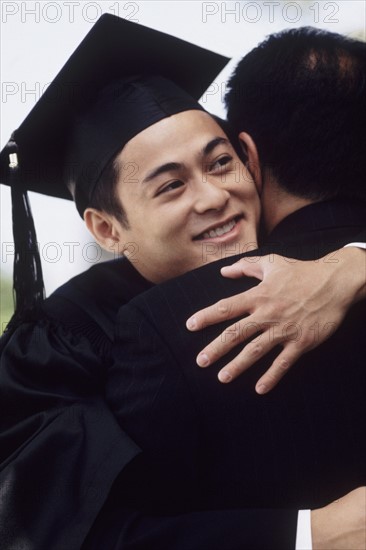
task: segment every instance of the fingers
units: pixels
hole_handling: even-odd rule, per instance
[[[255,388],[256,392],[261,395],[265,394],[274,389],[284,376],[296,362],[302,354],[304,350],[300,350],[296,345],[288,345],[277,357],[267,371],[258,381]],[[219,380],[224,383],[230,382],[236,378],[255,363],[258,360],[269,352],[275,345],[273,342],[261,343],[258,338],[246,346],[238,356],[221,370],[218,375]]]
[[[224,269],[223,274],[234,277],[245,275],[263,278],[262,282],[249,290],[230,298],[224,299],[211,306],[196,313],[187,321],[187,327],[191,330],[199,330],[213,324],[246,316],[229,327],[197,356],[197,361],[200,366],[208,366],[215,362],[239,344],[259,333],[260,337],[245,346],[237,356],[220,371],[219,378],[222,382],[230,382],[261,358],[276,345],[281,345],[283,349],[267,371],[256,384],[256,390],[260,395],[271,391],[302,354],[312,349],[328,338],[336,330],[344,316],[344,307],[335,307],[331,291],[334,286],[329,278],[328,270],[320,279],[322,284],[314,285],[314,271],[316,264],[302,262],[274,255],[255,259],[253,264],[244,259]],[[288,263],[295,264],[289,269]]]
[[[225,383],[229,383],[244,372],[257,361],[267,354],[276,344],[269,340],[265,340],[261,334],[260,336],[245,346],[243,350],[218,373],[219,381]]]
[[[234,317],[251,313],[254,306],[258,306],[260,298],[258,290],[262,285],[257,285],[257,291],[253,288],[230,298],[220,300],[219,302],[197,312],[187,320],[186,325],[189,331],[200,330],[210,325],[234,318]],[[266,270],[273,269],[273,263],[277,257],[276,255],[268,255],[261,257],[254,257],[242,258],[231,266],[227,266],[221,269],[221,273],[226,277],[233,278],[239,278],[243,276],[253,277],[263,281]]]
[[[220,271],[224,277],[236,279],[244,276],[253,277],[262,280],[264,272],[264,262],[263,258],[257,257],[249,257],[247,258],[242,258],[237,262],[229,266],[224,266]]]
[[[314,348],[314,340],[310,332],[303,334],[301,340],[295,331],[287,332],[284,339],[284,331],[277,330],[279,323],[271,323],[269,329],[263,332],[243,348],[241,352],[219,372],[218,377],[221,382],[227,383],[233,380],[273,349],[277,345],[281,344],[283,348],[270,367],[258,381],[255,388],[257,393],[262,395],[272,390],[303,354]],[[240,322],[229,327],[227,335],[228,341],[224,343],[217,339],[205,348],[205,363],[199,366],[208,366],[226,353],[244,339],[240,331]],[[252,322],[252,328],[248,326],[248,332],[245,338],[249,338],[261,329],[261,324]],[[201,359],[199,354],[197,360]]]
[[[293,346],[287,346],[278,356],[263,376],[257,382],[255,389],[258,394],[262,395],[274,389],[279,382],[299,358],[303,353]]]
[[[239,278],[244,276],[253,277],[262,280],[266,274],[272,272],[280,267],[284,267],[288,269],[288,265],[297,261],[290,258],[283,257],[276,254],[270,254],[263,256],[250,256],[242,258],[230,266],[224,266],[220,271],[223,276],[230,278]]]
[[[254,298],[252,296],[254,288],[245,292],[222,300],[212,305],[197,312],[186,321],[186,326],[190,331],[200,330],[208,326],[228,320],[239,316],[248,314],[253,306]]]
[[[238,344],[245,341],[261,331],[262,327],[257,323],[248,317],[247,320],[240,321],[226,328],[220,335],[201,351],[197,357],[197,364],[202,367],[206,367],[215,362],[226,354]]]

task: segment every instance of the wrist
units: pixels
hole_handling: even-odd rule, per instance
[[[332,535],[329,529],[329,506],[332,505],[328,505],[323,508],[317,509],[311,511],[311,533],[313,550],[329,550],[329,542],[332,537]]]
[[[353,298],[351,302],[351,305],[356,303],[365,298],[366,298],[366,250],[355,246],[347,246],[340,250],[339,253],[346,279],[344,281],[344,285],[351,285],[351,289],[353,294]]]

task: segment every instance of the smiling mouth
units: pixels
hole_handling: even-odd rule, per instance
[[[244,217],[241,215],[237,216],[230,221],[225,224],[221,226],[218,226],[202,233],[192,240],[201,240],[220,237],[230,232],[235,226],[239,220]]]

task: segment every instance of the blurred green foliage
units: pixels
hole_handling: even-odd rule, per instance
[[[8,275],[0,271],[0,334],[2,334],[6,327],[13,313],[14,308],[13,301],[12,282],[12,278]]]

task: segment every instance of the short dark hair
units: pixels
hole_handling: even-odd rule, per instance
[[[120,172],[116,154],[107,164],[97,182],[91,198],[89,202],[88,207],[103,211],[113,216],[125,227],[129,226],[126,212],[125,211],[117,194],[117,184]]]
[[[229,82],[226,100],[229,121],[237,133],[244,130],[252,136],[257,146],[262,168],[276,178],[279,185],[290,193],[313,200],[321,200],[339,196],[350,196],[366,199],[365,182],[366,82],[366,44],[340,35],[307,27],[283,31],[270,36],[241,60]]]
[[[128,228],[129,226],[127,215],[117,194],[117,185],[120,174],[119,164],[117,160],[118,152],[107,164],[103,170],[96,184],[91,197],[87,201],[87,208],[93,208],[100,211],[103,211],[115,217],[124,227]],[[75,181],[71,180],[67,186],[72,196],[81,215],[84,212],[80,205],[84,203],[84,198],[82,197],[83,202],[79,202]]]

